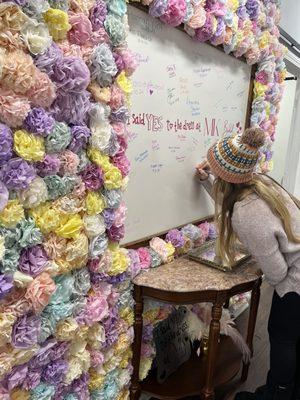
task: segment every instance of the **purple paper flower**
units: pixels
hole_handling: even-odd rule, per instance
[[[126,272],[123,273],[115,276],[109,276],[107,280],[107,283],[114,285],[120,284],[128,279]]]
[[[9,193],[5,185],[0,181],[0,211],[2,211],[6,206],[8,202],[9,197]]]
[[[122,225],[118,227],[114,225],[113,225],[107,230],[107,234],[108,238],[112,241],[117,242],[124,238],[125,233],[125,229],[124,225]]]
[[[115,220],[115,210],[113,209],[107,208],[102,212],[102,216],[103,215],[106,228],[109,229],[111,228]]]
[[[52,154],[46,154],[43,160],[44,161],[37,162],[35,165],[39,176],[44,177],[49,175],[53,175],[57,174],[60,169],[60,160],[56,155]]]
[[[28,391],[33,389],[39,385],[41,380],[41,372],[36,370],[32,371],[28,371],[28,372],[24,381],[23,382],[23,386],[22,384],[23,389],[28,390]]]
[[[259,4],[258,0],[248,0],[246,4],[246,8],[250,19],[252,20],[256,20],[258,16],[259,10]]]
[[[0,300],[10,292],[13,287],[13,277],[10,275],[8,275],[0,274]]]
[[[81,176],[86,188],[87,189],[93,191],[99,190],[103,185],[103,173],[101,169],[101,168],[94,164],[90,164],[92,165],[88,165],[81,173]]]
[[[46,365],[50,363],[53,359],[52,355],[54,350],[57,345],[56,341],[54,339],[50,339],[50,340],[45,341],[41,346],[37,354],[30,360],[29,365],[30,369],[33,370],[39,370]]]
[[[90,19],[94,31],[98,31],[101,27],[102,28],[107,15],[107,8],[106,4],[104,0],[97,0],[95,5],[91,8],[90,13]]]
[[[88,382],[89,384],[89,376],[87,373],[83,373],[79,378],[72,382],[72,392],[73,392],[77,395],[78,399],[88,399],[89,397]]]
[[[24,349],[29,348],[37,344],[40,330],[41,327],[40,318],[34,315],[23,315],[16,321],[13,327],[12,336],[12,344],[14,347]]]
[[[9,127],[5,125],[0,123],[0,165],[1,165],[7,161],[12,157],[12,153],[13,141],[12,132]]]
[[[168,6],[168,0],[153,0],[150,6],[149,10],[149,14],[153,17],[160,17],[165,14],[166,11]]]
[[[65,354],[68,350],[70,345],[68,342],[58,342],[51,348],[50,355],[52,361],[55,361],[61,359]]]
[[[91,132],[87,126],[74,126],[71,128],[72,138],[71,142],[68,148],[75,153],[78,153],[79,151],[87,146],[89,139],[91,135]]]
[[[107,281],[108,277],[109,276],[105,273],[91,273],[90,276],[92,285],[94,285],[96,286],[103,282]]]
[[[28,370],[28,366],[26,364],[22,364],[24,365],[17,366],[13,368],[11,372],[7,375],[6,380],[6,385],[9,391],[10,391],[17,387],[22,385],[27,374]]]
[[[41,273],[44,269],[48,262],[48,258],[46,252],[42,246],[38,245],[22,250],[19,262],[19,267],[20,271],[29,275],[35,277]]]
[[[207,13],[206,16],[206,21],[203,27],[196,29],[195,34],[195,38],[197,41],[204,42],[208,40],[212,37],[213,31],[213,17],[211,14]]]
[[[209,229],[208,239],[210,240],[214,240],[217,239],[217,232],[216,227],[215,225],[211,223]]]
[[[179,248],[184,246],[185,242],[185,240],[183,234],[177,229],[173,229],[169,231],[165,238],[166,242],[170,242],[175,248]]]
[[[86,89],[89,84],[90,80],[90,72],[87,66],[83,60],[79,58],[73,57],[64,57],[61,61],[57,62],[53,67],[50,77],[60,92],[73,93],[80,93],[81,91]]]
[[[130,259],[130,265],[128,270],[130,273],[130,277],[133,278],[138,275],[141,270],[141,268],[139,256],[136,250],[130,249],[129,249],[127,253]]]
[[[113,56],[115,61],[115,63],[118,69],[118,73],[119,73],[124,70],[125,70],[125,64],[122,57],[119,53],[115,52],[113,52]]]
[[[1,176],[3,182],[9,190],[17,190],[26,189],[30,183],[36,176],[34,167],[21,158],[15,158],[11,159],[2,167]]]
[[[84,125],[87,121],[87,117],[91,107],[90,98],[90,93],[84,89],[81,93],[74,93],[70,94],[66,93],[59,93],[56,99],[51,106],[50,111],[53,115],[56,120],[60,122],[65,122],[69,124],[80,125]]]
[[[154,326],[150,324],[148,325],[144,325],[143,328],[143,340],[144,342],[148,342],[152,340],[153,338],[153,332]]]
[[[35,61],[35,65],[43,72],[50,74],[54,65],[62,60],[63,56],[63,53],[61,49],[53,42],[50,47],[46,50],[46,52],[36,57]]]
[[[26,5],[27,1],[28,0],[4,0],[4,2],[12,1],[14,3],[20,6],[22,6]]]
[[[45,367],[43,371],[42,376],[43,381],[44,381],[49,384],[58,385],[63,380],[68,369],[68,363],[64,360],[56,360]]]
[[[110,118],[111,122],[126,122],[129,114],[128,109],[124,106],[123,106],[119,108],[119,109],[112,112],[111,111]]]
[[[55,121],[54,121],[53,117],[48,114],[43,108],[33,108],[28,114],[24,122],[24,126],[29,132],[44,136],[44,137],[48,135],[50,133],[54,126]]]
[[[242,5],[238,8],[237,13],[238,17],[244,20],[248,17],[247,8],[244,6]]]

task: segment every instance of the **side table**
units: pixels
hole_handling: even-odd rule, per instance
[[[152,270],[143,272],[134,279],[135,318],[134,329],[135,337],[133,347],[133,372],[130,396],[131,400],[138,400],[142,392],[146,393],[158,399],[181,399],[188,396],[197,396],[205,400],[213,400],[215,396],[215,389],[231,381],[240,372],[242,361],[242,356],[229,337],[220,337],[220,322],[223,308],[233,296],[250,291],[252,292],[246,341],[253,355],[253,340],[260,297],[260,288],[262,281],[262,274],[253,260],[229,272],[223,272],[203,265],[191,260],[187,257],[182,257],[172,262]],[[139,374],[143,324],[143,308],[144,298],[150,298],[175,305],[184,304],[194,304],[204,302],[209,302],[213,304],[209,336],[208,353],[198,358],[195,354],[161,385],[157,383],[155,374],[151,374],[143,381],[139,382]],[[241,381],[247,380],[249,364],[243,364]]]

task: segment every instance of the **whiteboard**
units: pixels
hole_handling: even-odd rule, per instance
[[[245,122],[251,70],[245,63],[227,55],[211,46],[194,42],[186,33],[165,25],[158,20],[153,19],[144,12],[129,5],[129,29],[128,46],[134,51],[140,65],[133,77],[133,89],[131,114],[128,120],[129,140],[128,156],[131,162],[132,170],[125,198],[128,209],[124,245],[203,218],[213,213],[213,205],[205,191],[194,177],[196,164],[203,160],[209,147],[220,137],[244,126]]]

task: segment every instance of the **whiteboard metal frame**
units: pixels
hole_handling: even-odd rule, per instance
[[[188,222],[182,225],[170,228],[166,231],[160,232],[154,235],[148,236],[137,240],[132,242],[122,244],[122,247],[127,248],[137,248],[147,246],[150,240],[154,237],[162,237],[167,234],[170,229],[179,229],[189,224],[198,224],[205,221],[212,221],[214,217],[211,215],[201,219]],[[251,114],[252,110],[252,105],[254,97],[254,87],[255,75],[257,71],[257,64],[253,64],[251,68],[251,72],[249,86],[247,106],[246,110],[245,129],[250,127]],[[144,12],[149,15],[148,11],[149,7],[133,1],[134,0],[129,0],[129,4],[134,7]],[[226,53],[221,45],[215,46],[208,42],[204,43],[208,45],[224,53]],[[184,29],[183,24],[174,28],[177,29],[187,34],[187,33]],[[246,64],[246,59],[243,57],[238,58],[238,59]],[[237,59],[232,53],[227,56]],[[195,45],[201,45],[201,43],[195,42]]]

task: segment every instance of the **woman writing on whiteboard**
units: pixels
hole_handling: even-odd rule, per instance
[[[244,245],[259,264],[267,280],[275,289],[273,298],[268,327],[270,343],[270,368],[265,387],[257,389],[256,393],[243,392],[236,395],[236,400],[281,400],[300,399],[299,389],[300,383],[299,371],[300,363],[299,358],[297,366],[297,345],[300,341],[300,210],[293,199],[278,185],[266,176],[255,173],[260,147],[264,145],[265,133],[259,129],[254,128],[245,130],[244,134],[223,138],[208,150],[208,159],[197,167],[198,176],[208,191],[209,190],[215,200],[219,237],[218,250],[221,257],[228,260],[234,260],[234,248],[237,238]]]

